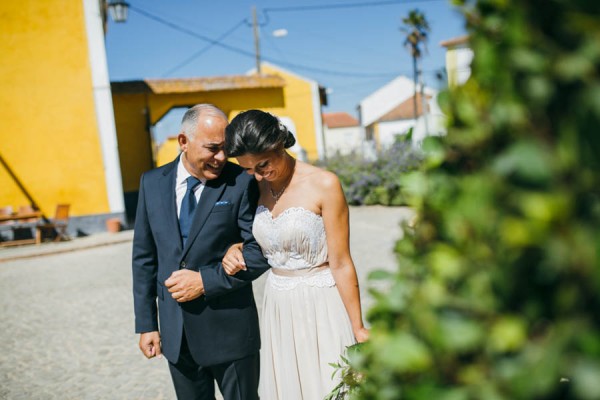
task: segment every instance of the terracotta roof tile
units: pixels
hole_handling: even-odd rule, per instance
[[[414,106],[413,101],[414,95],[409,98],[388,112],[378,119],[378,122],[392,121],[396,120],[409,119],[414,119]],[[421,94],[417,92],[416,100],[417,98],[417,116],[422,115],[422,107]],[[426,94],[425,98],[429,99],[432,97]]]
[[[347,127],[358,126],[359,124],[358,120],[349,114],[345,112],[335,112],[331,113],[324,113],[323,116],[324,125],[330,128],[336,128]]]

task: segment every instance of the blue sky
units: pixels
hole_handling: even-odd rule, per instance
[[[131,6],[127,23],[118,24],[109,19],[106,43],[110,80],[115,81],[167,77],[193,77],[244,74],[255,66],[253,33],[251,25],[252,7],[256,6],[260,28],[261,53],[264,60],[315,81],[329,89],[329,105],[323,108],[324,112],[344,111],[356,116],[356,107],[362,99],[402,73],[412,78],[412,64],[410,56],[403,46],[404,35],[400,30],[402,18],[412,9],[416,8],[423,12],[430,23],[431,29],[427,55],[423,59],[424,80],[427,85],[440,87],[434,73],[444,68],[445,50],[439,46],[439,41],[465,34],[464,19],[448,0],[381,1],[375,0],[253,0],[127,0]],[[288,33],[286,37],[275,37],[272,33],[278,29],[286,29]]]

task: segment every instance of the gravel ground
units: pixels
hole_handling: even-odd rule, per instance
[[[131,290],[131,230],[114,234],[100,234],[67,242],[0,249],[0,349],[0,399],[176,399],[165,359],[146,360],[137,347],[138,336],[133,333],[133,308]],[[367,207],[351,207],[351,249],[362,287],[363,307],[368,308],[370,301],[366,293],[366,276],[370,270],[380,268],[394,268],[396,264],[392,251],[394,243],[402,234],[398,223],[411,217],[412,212],[405,208]],[[264,281],[261,277],[254,285],[257,304],[261,304]]]

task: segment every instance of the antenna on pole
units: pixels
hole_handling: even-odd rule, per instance
[[[260,47],[259,28],[257,20],[257,17],[256,6],[253,6],[252,10],[253,12],[253,24],[254,40],[255,48],[256,68],[257,74],[261,74],[260,57]]]

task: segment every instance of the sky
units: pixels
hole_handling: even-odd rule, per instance
[[[111,82],[149,78],[200,77],[245,74],[256,67],[252,14],[255,6],[259,26],[261,59],[289,71],[315,81],[328,90],[328,105],[323,108],[323,112],[346,112],[358,118],[356,108],[360,101],[399,75],[405,75],[412,78],[412,59],[403,45],[405,34],[401,30],[403,17],[407,16],[410,10],[417,9],[424,13],[431,27],[427,49],[422,61],[423,77],[426,85],[438,88],[442,85],[435,73],[443,71],[445,63],[445,49],[438,44],[442,41],[465,34],[464,20],[459,11],[446,0],[173,0],[126,0],[130,5],[128,20],[124,23],[116,23],[109,19],[106,37],[107,60]],[[273,32],[287,30],[286,36],[278,36]]]

